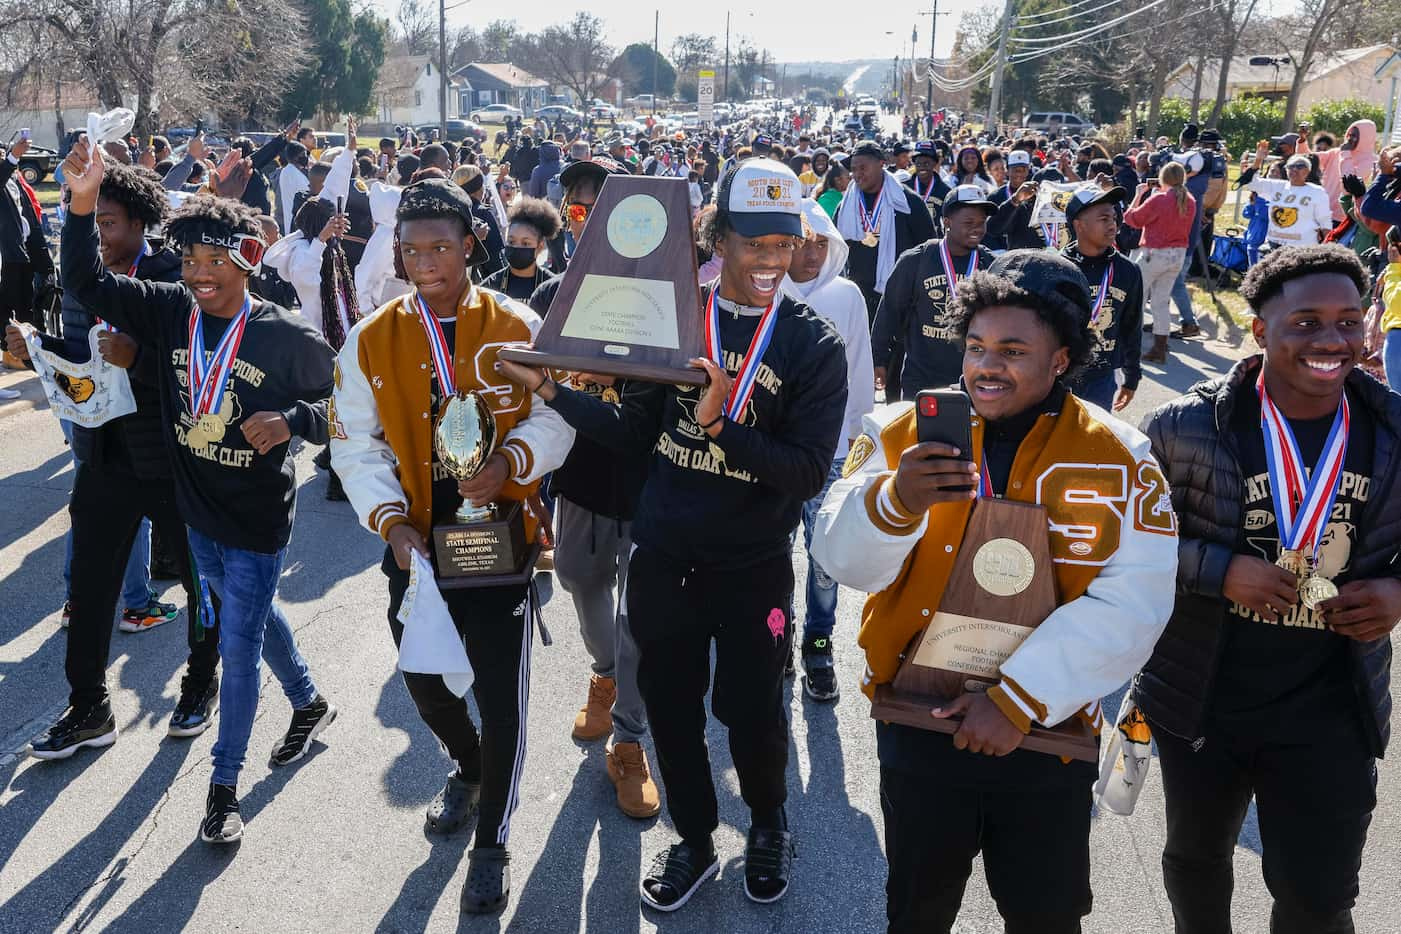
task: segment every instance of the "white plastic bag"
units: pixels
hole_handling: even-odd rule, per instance
[[[463,697],[473,683],[474,673],[466,654],[462,638],[456,629],[435,580],[431,566],[421,554],[412,552],[409,583],[397,616],[404,629],[399,650],[399,669],[406,672],[441,675],[447,687],[458,697]]]

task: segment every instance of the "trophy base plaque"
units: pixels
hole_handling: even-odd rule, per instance
[[[510,347],[499,350],[498,356],[506,360],[530,366],[577,372],[605,373],[609,375],[638,380],[687,386],[704,386],[708,378],[703,369],[687,366],[669,366],[663,363],[652,363],[622,359],[614,359],[603,362],[594,357],[548,353],[524,348]]]
[[[527,547],[524,529],[524,507],[520,501],[504,500],[496,503],[497,518],[468,523],[450,523],[433,526],[432,535],[439,587],[443,589],[495,586],[528,582],[540,550],[537,542]]]
[[[929,625],[911,640],[893,682],[877,686],[871,712],[873,719],[949,734],[957,732],[962,720],[933,718],[930,711],[969,691],[983,691],[1000,679],[1000,665],[1057,606],[1044,507],[1000,499],[982,499],[974,504],[959,552],[940,605]],[[1018,748],[1075,759],[1098,761],[1098,742],[1092,727],[1074,717],[1052,729],[1035,725]]]

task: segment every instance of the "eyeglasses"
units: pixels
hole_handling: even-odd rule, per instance
[[[583,223],[587,218],[589,213],[592,209],[594,205],[578,202],[572,202],[567,205],[567,216],[570,221],[576,223]]]

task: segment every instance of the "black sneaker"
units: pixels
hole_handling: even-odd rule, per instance
[[[69,758],[83,747],[103,747],[112,745],[117,739],[115,720],[107,700],[97,704],[81,708],[70,707],[42,738],[30,744],[30,754],[36,758],[49,760]]]
[[[348,497],[345,493],[339,477],[333,469],[329,473],[326,490],[324,496],[325,500],[336,502],[347,501]]]
[[[671,846],[655,857],[649,871],[640,882],[642,904],[660,911],[669,912],[677,910],[688,901],[701,884],[717,872],[720,865],[713,846],[705,853],[683,842]]]
[[[509,852],[503,847],[479,847],[470,850],[468,871],[460,899],[461,912],[472,914],[492,914],[503,910],[509,900],[510,889]]]
[[[225,844],[234,842],[242,838],[243,824],[239,810],[239,804],[234,786],[211,783],[207,798],[206,813],[200,827],[201,840],[208,843]]]
[[[168,735],[176,737],[192,737],[201,734],[211,725],[213,712],[216,708],[219,694],[219,681],[217,676],[200,689],[184,686],[179,700],[169,722]]]
[[[459,830],[468,823],[477,810],[481,787],[479,783],[471,783],[454,772],[429,805],[426,815],[426,830],[431,833],[450,834]]]
[[[329,724],[335,720],[338,710],[318,694],[307,706],[294,709],[291,724],[288,730],[271,755],[270,765],[275,767],[288,765],[304,757],[309,750],[311,744]]]
[[[786,894],[795,850],[790,831],[767,828],[750,828],[745,854],[745,894],[750,900],[760,903],[774,903]]]
[[[814,636],[804,640],[802,655],[803,666],[805,674],[803,680],[804,689],[809,696],[818,701],[832,702],[838,699],[839,691],[835,671],[830,637]]]

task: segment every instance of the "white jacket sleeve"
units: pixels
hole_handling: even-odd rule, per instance
[[[287,262],[288,281],[296,290],[303,314],[320,333],[323,325],[321,311],[321,285],[322,265],[326,244],[318,236],[309,241],[302,239],[293,246],[291,255]]]
[[[512,466],[512,477],[517,483],[526,484],[534,481],[563,464],[573,444],[576,431],[538,395],[532,395],[530,414],[514,426],[507,434],[498,449]],[[542,325],[542,319],[524,303],[508,299],[504,303],[527,323],[533,341]]]
[[[1165,478],[1153,458],[1146,438],[1125,424],[1118,429],[1137,462],[1128,501],[1124,506],[1118,548],[1082,596],[1057,608],[1002,665],[1002,689],[1031,721],[1053,727],[1122,686],[1148,659],[1174,607],[1178,537]]]
[[[842,289],[843,297],[847,299],[847,321],[840,332],[845,342],[848,368],[848,392],[845,419],[845,440],[852,441],[863,431],[863,416],[873,411],[875,403],[872,350],[866,306],[859,289],[849,280],[841,279],[834,283],[852,287]],[[845,450],[839,442],[838,450]]]
[[[364,320],[351,329],[337,359],[337,377],[329,414],[332,464],[361,523],[369,530],[383,537],[392,525],[408,521],[408,501],[396,474],[397,457],[385,440],[374,395],[358,360],[358,339],[363,329]]]
[[[888,469],[886,452],[882,450],[881,429],[913,404],[903,403],[864,417],[862,431],[848,457],[845,475],[832,486],[821,507],[814,525],[811,554],[828,575],[841,583],[867,593],[878,593],[892,584],[927,526],[928,515],[910,516],[897,501],[891,501],[894,473]]]
[[[357,298],[362,308],[376,308],[386,300],[381,295],[385,281],[393,277],[393,229],[377,223],[368,241],[354,273],[354,278]]]

